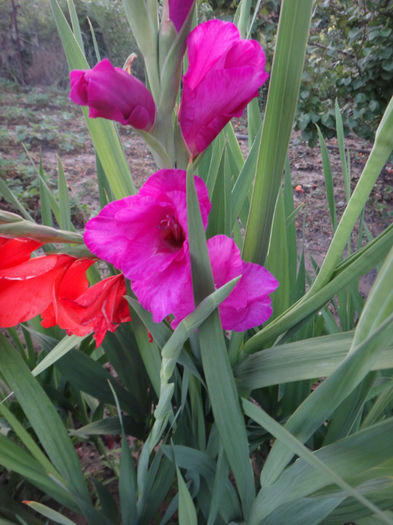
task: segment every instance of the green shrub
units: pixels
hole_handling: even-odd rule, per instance
[[[393,79],[393,50],[392,45],[393,1],[367,0],[358,3],[347,0],[323,1],[318,5],[310,38],[308,64],[303,77],[303,83],[300,96],[299,115],[297,127],[302,130],[304,138],[314,143],[317,137],[314,123],[319,125],[325,136],[332,137],[335,131],[334,108],[331,101],[337,98],[345,116],[346,131],[352,131],[363,138],[371,139],[391,95]],[[325,80],[316,82],[317,78]]]
[[[18,30],[18,38],[16,38],[15,25],[12,20],[12,6],[9,0],[0,0],[0,35],[1,33],[0,70],[0,76],[29,85],[55,85],[63,87],[68,86],[68,71],[63,51],[52,15],[49,0],[33,0],[21,3],[17,6],[16,15]],[[91,31],[88,20],[89,19],[94,31],[101,56],[109,58],[114,64],[121,67],[129,55],[136,50],[136,44],[131,34],[126,20],[121,14],[121,0],[78,0],[75,5],[81,24],[81,29],[87,58],[90,64],[94,65],[97,61],[95,53]],[[133,73],[140,77],[143,77],[143,62],[141,58],[133,63]],[[66,0],[62,4],[66,8]]]

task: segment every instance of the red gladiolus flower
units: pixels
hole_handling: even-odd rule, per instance
[[[183,79],[183,89],[179,114],[179,120],[183,136],[189,150],[193,157],[204,151],[233,116],[239,117],[248,103],[258,95],[258,90],[269,76],[265,69],[265,54],[258,41],[242,39],[236,26],[231,23],[218,20],[211,20],[197,26],[189,35],[187,39],[189,67]]]
[[[57,325],[71,333],[78,335],[86,335],[90,332],[83,333],[79,333],[72,328],[78,327],[73,318],[69,318],[67,310],[63,307],[62,300],[64,298],[71,300],[75,300],[87,290],[89,285],[86,275],[86,271],[94,262],[94,260],[88,259],[73,259],[61,278],[54,285],[52,291],[52,300],[48,307],[42,313],[42,325],[46,328]]]
[[[43,313],[43,326],[48,327],[57,324],[69,333],[81,336],[94,332],[97,347],[100,346],[108,330],[112,332],[116,331],[120,323],[131,321],[127,302],[123,297],[126,293],[126,289],[123,275],[119,274],[103,280],[87,289],[77,297],[73,299],[74,291],[69,285],[72,280],[83,281],[83,275],[86,269],[82,261],[76,261],[74,268],[71,267],[58,287],[56,300],[50,309]]]
[[[66,270],[75,259],[67,255],[50,255],[27,259],[32,251],[41,244],[34,242],[15,239],[8,244],[3,243],[0,249],[0,253],[8,250],[8,259],[9,266],[3,266],[8,263],[2,259],[2,266],[0,270],[0,327],[11,327],[31,319],[38,315],[49,306],[53,298],[53,288],[62,277]],[[27,242],[23,245],[19,242]]]
[[[95,118],[100,117],[116,121],[124,125],[130,125],[135,128],[148,131],[153,127],[155,119],[155,104],[151,94],[141,81],[122,69],[113,66],[108,59],[104,59],[91,70],[73,70],[70,74],[71,91],[70,98],[74,103],[89,107],[89,118]]]
[[[42,326],[47,327],[58,325],[69,333],[81,336],[94,332],[97,347],[101,344],[108,330],[114,332],[120,323],[130,321],[129,309],[126,301],[123,297],[126,292],[124,277],[120,275],[110,277],[90,287],[86,275],[86,271],[95,261],[91,259],[79,259],[63,254],[47,255],[30,259],[32,251],[41,246],[39,242],[27,239],[10,239],[0,238],[0,327],[10,327],[29,320],[42,313]]]
[[[178,33],[181,29],[187,17],[194,2],[194,0],[169,0],[169,13],[170,19],[175,27],[175,28]]]

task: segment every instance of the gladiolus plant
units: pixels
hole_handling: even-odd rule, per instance
[[[295,227],[299,210],[294,207],[293,194],[300,187],[291,177],[287,153],[296,110],[312,12],[313,0],[282,0],[273,60],[270,64],[258,39],[250,39],[258,12],[252,13],[252,1],[240,0],[234,22],[215,19],[199,22],[198,1],[123,0],[124,12],[145,67],[144,81],[132,75],[133,49],[123,68],[97,56],[96,64],[88,64],[73,2],[69,0],[67,18],[56,0],[50,2],[70,69],[70,102],[82,106],[97,158],[97,178],[101,209],[87,220],[83,231],[76,232],[70,218],[66,179],[59,168],[59,191],[54,197],[41,179],[42,224],[36,223],[18,202],[19,215],[0,210],[0,327],[8,332],[0,335],[0,383],[6,394],[0,406],[0,462],[7,477],[11,471],[17,496],[35,486],[32,498],[14,501],[7,514],[0,496],[0,522],[45,523],[39,518],[69,525],[81,518],[90,525],[171,523],[221,525],[291,525],[392,523],[392,445],[393,227],[370,239],[361,214],[374,183],[393,150],[393,101],[387,107],[367,163],[352,195],[340,110],[336,102],[337,134],[349,195],[341,220],[337,217],[327,148],[320,134],[328,202],[334,233],[327,253],[320,267],[312,260],[316,274],[311,273]],[[129,126],[146,141],[157,166],[137,192],[118,136],[119,125]],[[96,476],[79,464],[82,440],[97,448],[107,471]],[[360,277],[378,266],[378,276],[366,299],[357,291]],[[247,118],[248,147],[241,148],[231,120],[235,117]],[[355,223],[361,215],[358,240],[353,244]],[[267,101],[261,99],[261,86],[268,87]]]

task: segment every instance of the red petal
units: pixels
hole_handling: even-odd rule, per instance
[[[89,282],[86,277],[86,270],[95,262],[90,259],[74,259],[72,263],[64,274],[54,290],[53,301],[49,307],[42,313],[42,326],[47,328],[57,324],[62,328],[76,335],[86,335],[92,331],[85,327],[81,327],[69,314],[67,307],[63,303],[63,299],[72,300],[76,298],[88,289]]]
[[[0,327],[10,327],[33,318],[45,310],[50,304],[52,300],[54,287],[62,276],[67,268],[75,259],[67,255],[50,255],[32,259],[19,265],[5,271],[0,271]]]
[[[31,252],[43,245],[37,241],[29,239],[11,239],[0,237],[0,269],[6,268],[17,265],[30,259]]]
[[[67,331],[76,335],[86,335],[93,331],[97,346],[101,344],[108,330],[114,332],[121,322],[126,322],[131,320],[127,303],[123,297],[126,291],[123,275],[120,274],[103,280],[87,289],[78,297],[74,299],[67,297],[60,297],[57,304],[56,321],[59,326]],[[51,313],[49,310],[47,316],[49,320]],[[47,318],[43,319],[46,324]]]

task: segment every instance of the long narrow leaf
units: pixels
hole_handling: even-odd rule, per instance
[[[236,379],[239,390],[244,392],[272,385],[278,385],[301,380],[323,378],[329,376],[338,368],[345,358],[351,345],[353,337],[353,332],[345,332],[302,340],[277,346],[252,354],[242,361],[236,370]],[[393,368],[393,346],[389,345],[386,349],[381,352],[372,366],[372,370],[380,370]]]
[[[75,491],[84,499],[88,501],[89,497],[85,483],[76,454],[58,414],[52,404],[46,396],[41,387],[33,377],[22,360],[4,337],[0,334],[0,342],[2,350],[2,375],[9,385],[24,410],[29,417],[31,424],[54,465]]]
[[[308,316],[315,312],[325,304],[337,293],[379,264],[387,254],[393,242],[393,226],[390,226],[386,231],[381,234],[358,253],[353,256],[338,267],[336,272],[331,281],[314,294],[308,294],[305,298],[298,302],[247,341],[244,348],[245,352],[252,353],[264,347],[262,346],[302,321]]]
[[[335,483],[340,487],[348,494],[360,502],[378,516],[385,524],[392,525],[393,523],[381,510],[363,496],[360,492],[356,490],[339,475],[336,473],[337,467],[337,460],[333,469],[324,460],[324,449],[318,453],[313,454],[289,432],[259,407],[246,400],[243,400],[243,406],[248,416],[265,428],[294,452],[304,460],[302,466],[305,462],[317,471],[317,476],[314,475],[313,479],[318,478],[318,483],[314,481],[314,485],[309,484],[309,490],[310,492],[318,488],[318,485],[322,486],[331,482]],[[261,490],[256,499],[250,519],[250,525],[258,525],[262,520],[264,516],[268,515],[270,510],[274,509],[275,502],[271,496],[269,499],[269,493],[279,494],[281,503],[285,496],[289,499],[295,499],[297,490],[302,495],[301,491],[304,485],[308,480],[306,476],[302,475],[296,477],[296,483],[292,482],[288,491],[280,487],[279,492],[274,486],[268,487],[268,491]],[[371,463],[376,460],[376,454],[369,453],[369,459]],[[359,447],[360,456],[365,456],[363,450]],[[358,460],[356,467],[361,468],[363,465]],[[283,475],[284,485],[289,476]],[[367,438],[361,442],[371,443]],[[382,451],[386,455],[386,448]],[[299,468],[300,463],[296,464]],[[343,471],[342,475],[346,476]]]
[[[60,525],[75,525],[75,523],[63,515],[51,508],[41,503],[33,501],[25,501],[24,503],[29,507],[38,513],[45,517],[49,519],[53,522]]]
[[[18,209],[25,218],[27,220],[33,221],[34,219],[22,204],[17,198],[13,192],[9,189],[6,183],[0,175],[0,193],[3,197],[7,201]]]
[[[59,157],[57,158],[58,164],[58,186],[59,196],[60,218],[60,227],[65,230],[72,230],[71,217],[70,204],[67,183],[64,172],[62,164]]]
[[[336,266],[349,239],[356,222],[383,167],[387,161],[393,149],[393,96],[378,127],[372,150],[355,189],[340,221],[323,263],[317,276],[309,293],[314,293],[320,289],[330,278]]]
[[[263,264],[268,248],[272,219],[275,205],[282,178],[297,102],[309,30],[313,1],[309,0],[284,0],[282,4],[276,46],[260,145],[258,162],[243,251],[245,260]]]
[[[56,500],[60,503],[77,512],[78,508],[72,495],[65,489],[56,483],[50,478],[40,462],[35,459],[23,448],[10,439],[0,435],[0,465],[5,468],[22,476],[45,493]]]
[[[87,113],[87,108],[83,108],[83,112],[90,132],[95,149],[100,160],[115,197],[119,199],[134,193],[136,191],[132,180],[125,156],[113,123],[103,119],[89,119]],[[71,30],[65,17],[58,4],[57,0],[51,0],[51,5],[59,34],[64,48],[68,63],[70,69],[89,69],[89,66]]]
[[[204,299],[202,301],[193,312],[183,319],[172,335],[165,344],[162,350],[162,361],[160,375],[160,395],[159,402],[155,410],[154,415],[156,419],[150,435],[150,444],[152,450],[154,448],[161,437],[166,422],[172,413],[171,402],[174,390],[174,384],[169,383],[184,344],[186,340],[194,334],[197,329],[216,308],[230,294],[240,277],[237,277],[227,283]]]
[[[198,522],[196,510],[186,484],[183,479],[179,469],[177,467],[177,475],[179,491],[179,525],[197,525]]]
[[[28,451],[29,450],[33,457],[40,463],[47,473],[49,473],[55,478],[60,478],[59,474],[34,440],[30,435],[25,429],[12,412],[8,410],[4,404],[0,408],[0,412],[10,425],[15,433],[19,438],[22,442]],[[63,483],[65,482],[61,480]]]
[[[242,502],[244,513],[247,517],[255,492],[253,476],[249,460],[247,435],[226,347],[218,311],[214,311],[199,328],[199,336],[202,362],[215,420],[226,455],[234,475]],[[187,203],[188,225],[194,294],[196,304],[200,303],[206,295],[214,291],[214,285],[210,263],[194,180],[190,170],[187,174]]]
[[[81,30],[79,23],[77,14],[73,0],[67,0],[67,5],[71,21],[72,27],[73,32],[75,36],[77,42],[84,55],[85,55],[85,51],[83,41]]]
[[[87,336],[81,337],[73,335],[69,336],[65,336],[50,352],[41,362],[32,370],[32,373],[35,377],[54,364],[71,350],[81,343]]]
[[[302,441],[306,441],[356,387],[371,369],[375,362],[377,357],[388,345],[393,332],[393,291],[391,285],[393,281],[393,248],[375,282],[355,333],[351,348],[347,357],[336,371],[313,392],[309,396],[289,419],[285,427]],[[293,455],[282,445],[276,441],[266,461],[261,475],[263,482],[269,485],[276,479]],[[381,303],[381,313],[377,318],[376,324],[371,323],[367,310],[369,304],[373,305]]]
[[[337,226],[337,216],[334,196],[333,181],[333,177],[329,157],[327,147],[321,132],[317,125],[317,129],[320,145],[322,162],[325,182],[326,192],[326,196],[333,228],[335,230]]]

